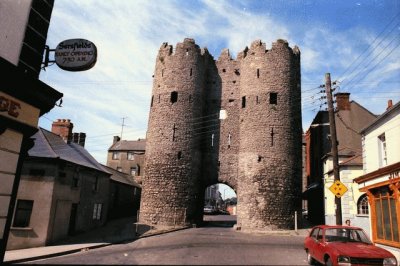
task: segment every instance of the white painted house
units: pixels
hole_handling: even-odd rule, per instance
[[[396,256],[398,261],[400,261],[400,102],[394,105],[389,101],[388,107],[387,111],[380,116],[362,131],[363,139],[363,174],[354,180],[358,185],[361,192],[365,192],[368,196],[368,202],[370,217],[370,234],[374,242],[390,251]]]

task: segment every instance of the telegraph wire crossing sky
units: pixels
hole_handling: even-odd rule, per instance
[[[146,134],[156,56],[162,43],[167,42],[175,47],[186,38],[193,38],[201,48],[206,47],[216,61],[224,48],[228,48],[233,58],[255,40],[261,39],[269,50],[276,39],[286,39],[291,47],[298,46],[301,52],[302,106],[303,130],[306,131],[318,111],[326,108],[320,86],[324,83],[325,73],[329,72],[333,81],[337,81],[336,92],[351,92],[350,99],[356,101],[377,115],[385,111],[389,98],[396,104],[400,99],[400,2],[395,0],[379,1],[372,0],[358,1],[311,1],[299,0],[277,1],[215,1],[211,0],[193,1],[150,1],[142,0],[128,1],[124,0],[100,1],[56,0],[54,6],[46,45],[53,49],[63,40],[80,38],[89,40],[96,45],[98,54],[96,65],[90,70],[79,72],[70,72],[62,70],[55,65],[47,67],[40,75],[40,79],[64,94],[62,107],[56,107],[40,119],[39,126],[49,130],[56,119],[71,119],[74,125],[73,132],[85,132],[87,136],[85,148],[100,162],[106,164],[107,149],[112,145],[113,136],[119,136],[124,125],[122,139],[127,140],[145,139]]]

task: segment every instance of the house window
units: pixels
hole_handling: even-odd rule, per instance
[[[96,192],[98,191],[99,180],[99,177],[97,176],[96,176],[93,184],[92,189],[95,193]]]
[[[113,152],[112,157],[113,160],[117,160],[119,157],[119,152]]]
[[[33,177],[43,177],[45,174],[45,170],[43,169],[30,169],[29,171],[29,175]]]
[[[381,134],[383,135],[378,136],[379,154],[379,159],[380,165],[378,166],[382,167],[387,165],[387,155],[386,142],[385,133]]]
[[[15,212],[14,216],[13,227],[28,227],[30,222],[31,215],[33,207],[33,200],[18,200],[17,203]]]
[[[72,179],[72,186],[73,188],[77,188],[79,185],[79,176],[78,174],[74,174],[73,178]]]
[[[399,233],[399,222],[397,219],[396,204],[396,200],[395,193],[390,190],[388,186],[384,186],[376,189],[372,193],[374,198],[373,201],[373,205],[375,205],[370,207],[375,211],[372,216],[375,221],[373,231],[375,231],[376,241],[377,242],[396,246],[400,246]]]
[[[358,199],[357,206],[357,214],[360,215],[367,215],[369,214],[368,207],[368,199],[366,194],[364,194]]]
[[[128,152],[127,155],[127,159],[130,160],[134,160],[134,152]]]
[[[130,168],[130,172],[131,176],[135,176],[137,171],[137,167],[135,166]]]
[[[271,104],[275,104],[276,106],[277,102],[277,93],[270,93],[269,103]]]
[[[95,220],[101,220],[102,208],[103,204],[101,203],[95,203],[94,206],[93,211],[93,215],[92,219]]]

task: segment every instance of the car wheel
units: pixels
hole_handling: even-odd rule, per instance
[[[309,265],[315,265],[315,261],[316,262],[314,258],[312,257],[308,251],[307,252],[307,261]]]
[[[329,256],[326,261],[326,266],[332,266],[333,264],[331,259],[330,258]]]

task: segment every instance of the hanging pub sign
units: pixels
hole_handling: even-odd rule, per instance
[[[70,39],[62,42],[58,44],[55,50],[55,61],[58,66],[62,69],[70,71],[82,71],[87,70],[91,68],[95,65],[97,58],[97,49],[95,45],[91,42],[87,40],[83,39]]]

